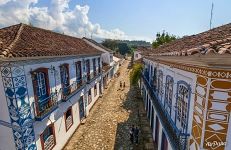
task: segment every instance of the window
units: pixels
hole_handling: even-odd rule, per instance
[[[94,57],[93,62],[93,70],[95,77],[96,75],[96,59]]]
[[[110,62],[113,62],[113,57],[114,56],[110,55]]]
[[[60,68],[61,81],[62,89],[63,89],[62,93],[64,97],[68,96],[70,93],[70,89],[71,91],[70,86],[69,71],[69,64],[63,64],[65,65],[61,65]]]
[[[72,112],[72,108],[70,107],[65,114],[65,121],[66,131],[68,131],[68,130],[73,124],[73,119]]]
[[[91,89],[89,89],[88,94],[88,104],[90,104],[92,102]]]
[[[33,85],[34,95],[36,106],[36,110],[37,114],[40,114],[41,111],[42,113],[49,104],[50,89],[49,84],[48,73],[48,69],[46,68],[39,68],[31,73],[32,75],[32,79]]]
[[[90,59],[86,60],[86,66],[87,78],[88,82],[91,78],[90,77],[90,60],[88,60]]]
[[[97,96],[97,83],[94,87],[94,96]]]
[[[189,99],[189,87],[187,85],[183,84],[178,84],[178,88],[177,95],[178,93],[177,102],[177,118],[180,123],[182,128],[184,129],[186,128],[187,120],[188,105]]]
[[[82,67],[81,62],[82,61],[78,61],[77,63],[76,61],[76,75],[77,83],[80,84],[81,84],[82,80],[82,70],[81,65]]]
[[[56,144],[55,134],[54,125],[55,124],[52,124],[48,126],[40,136],[42,148],[44,150],[49,150],[53,149],[53,148]]]
[[[173,86],[174,82],[172,77],[168,75],[166,76],[166,80],[165,95],[164,104],[165,108],[170,115],[171,115],[172,102],[173,92]]]
[[[98,58],[98,73],[102,72],[101,71],[100,62],[100,58]]]
[[[158,87],[157,91],[158,89],[158,93],[161,97],[163,93],[163,73],[160,69],[158,72]]]
[[[155,66],[153,74],[153,85],[155,90],[156,90],[157,82],[157,68]]]

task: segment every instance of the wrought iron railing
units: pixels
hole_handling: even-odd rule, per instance
[[[98,78],[101,74],[102,73],[98,73],[96,70],[96,72],[92,72],[92,73],[87,75],[87,83],[89,83],[93,81],[94,79]]]
[[[35,112],[35,119],[37,120],[41,120],[50,112],[51,112],[58,107],[58,97],[57,93],[51,93],[50,96],[42,100],[40,100],[36,102],[33,103],[34,108]]]
[[[144,74],[142,74],[142,76],[144,83],[146,86],[148,90],[147,92],[148,92],[152,99],[152,101],[154,105],[155,109],[164,129],[167,133],[168,138],[173,148],[173,149],[178,150],[185,150],[188,142],[188,138],[189,134],[181,133],[177,128],[175,124],[172,120],[168,113],[165,110],[162,105],[160,101],[158,101],[158,97],[156,93],[155,94],[154,89],[149,83],[149,82]]]
[[[97,72],[99,71],[96,71],[96,73],[94,72],[90,74],[89,73],[89,77],[87,76],[88,81],[85,76],[85,79],[84,77],[74,82],[70,85],[66,87],[60,89],[60,90],[50,94],[50,96],[44,99],[33,103],[35,118],[35,120],[41,121],[44,118],[58,107],[58,98],[61,96],[62,101],[66,101],[70,99],[73,96],[81,89],[83,88],[87,81],[88,84],[89,83],[91,82],[101,75],[102,74]]]
[[[67,100],[73,95],[81,89],[85,83],[82,79],[78,79],[80,80],[75,81],[70,85],[61,89],[62,95],[62,100],[66,101]]]

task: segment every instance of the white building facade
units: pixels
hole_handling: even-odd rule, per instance
[[[21,24],[0,30],[8,35],[11,32],[18,28],[17,35],[14,45],[8,50],[8,54],[19,55],[24,55],[24,57],[9,58],[6,56],[1,58],[0,95],[0,140],[1,150],[30,150],[58,150],[62,149],[68,140],[80,124],[88,115],[90,110],[99,97],[102,92],[103,83],[102,78],[102,53],[82,40],[40,29]],[[52,47],[56,42],[61,47],[67,47],[67,49],[54,51],[49,49],[49,53],[45,56],[38,55],[30,56],[30,47],[22,47],[28,51],[20,50],[21,44],[28,45],[27,40],[25,43],[17,41],[27,38],[29,33],[32,45],[36,45],[38,40],[44,40],[39,36],[43,35],[50,38],[45,40],[51,40],[47,43],[42,44],[41,48],[48,46]],[[73,42],[65,46],[63,43]],[[71,48],[75,50],[67,51]],[[33,50],[34,54],[37,51]],[[84,49],[88,52],[83,52]]]
[[[143,58],[144,67],[141,79],[141,91],[153,135],[153,141],[159,150],[184,150],[188,149],[193,150],[203,150],[207,149],[220,150],[227,150],[231,149],[230,139],[231,135],[231,126],[230,119],[231,105],[230,101],[231,87],[231,63],[230,61],[231,47],[230,43],[231,37],[225,36],[230,34],[231,25],[223,26],[194,36],[181,39],[166,46],[161,46],[158,50],[159,53],[151,53]],[[220,39],[210,37],[211,39],[205,39],[208,44],[204,43],[198,47],[198,39],[203,39],[202,37],[211,33],[214,35],[221,33]],[[196,44],[196,48],[192,44],[190,49],[182,50],[186,47],[178,43],[187,44],[187,42]],[[173,45],[176,44],[175,50]],[[176,48],[180,48],[178,52]],[[207,55],[212,53],[214,55]]]

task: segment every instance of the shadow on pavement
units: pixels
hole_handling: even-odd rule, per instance
[[[120,107],[121,107],[129,113],[129,117],[128,118],[125,122],[119,123],[117,125],[116,136],[115,141],[114,150],[131,150],[129,149],[138,150],[153,150],[154,148],[152,137],[152,132],[150,128],[149,122],[146,116],[146,113],[144,109],[142,98],[140,94],[140,91],[138,87],[131,86],[127,94],[120,98],[123,98],[123,100]],[[139,142],[138,145],[134,144],[131,143],[129,137],[129,127],[133,125],[138,126],[140,130],[139,138]]]

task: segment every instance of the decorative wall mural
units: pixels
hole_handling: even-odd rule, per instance
[[[206,143],[211,143],[215,142],[220,143],[226,143],[227,137],[228,127],[230,115],[231,107],[231,84],[230,80],[218,79],[211,79],[211,83],[209,91],[208,100],[207,112],[205,126],[205,130],[204,143],[203,147],[206,148],[211,148],[215,150],[222,150],[225,148],[225,144],[219,144],[215,146],[212,147],[208,144]],[[213,75],[220,76],[223,78],[225,75],[225,73],[218,73]]]
[[[11,124],[19,127],[21,128],[20,132],[19,130],[12,129],[16,148],[18,150],[36,150],[35,138],[33,126],[33,120],[31,116],[31,111],[28,94],[27,89],[26,78],[25,74],[24,69],[22,66],[18,66],[14,64],[6,64],[2,66],[1,67],[1,72],[5,94],[10,115],[11,123]]]
[[[193,121],[192,126],[192,136],[190,140],[190,149],[196,148],[194,149],[199,149],[200,145],[201,145],[202,141],[201,137],[203,133],[203,127],[205,108],[206,100],[207,92],[206,94],[209,79],[206,77],[198,75],[197,78],[194,103]]]

